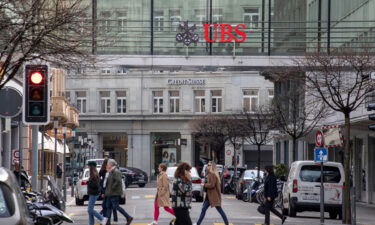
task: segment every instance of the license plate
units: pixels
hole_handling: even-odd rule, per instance
[[[319,196],[311,195],[303,195],[302,198],[302,200],[306,200],[319,201]]]

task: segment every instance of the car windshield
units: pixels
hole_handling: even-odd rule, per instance
[[[247,179],[252,179],[257,178],[258,171],[254,170],[246,170],[244,174],[244,178]],[[260,177],[263,177],[263,173],[264,172],[260,171]]]
[[[12,216],[11,215],[9,208],[9,203],[5,197],[6,193],[8,196],[8,197],[12,196],[12,194],[7,186],[4,185],[0,185],[0,218],[8,217]],[[11,198],[7,198],[10,200],[11,200]]]
[[[167,171],[166,172],[169,178],[170,177],[174,177],[174,174],[177,168],[178,167],[168,167]],[[198,173],[195,167],[194,166],[191,170],[191,173],[192,177],[199,177]]]
[[[319,182],[322,180],[320,179],[321,175],[320,166],[314,165],[310,165],[306,166],[302,166],[300,174],[300,177],[301,181],[306,182]],[[341,179],[341,174],[339,168],[331,166],[324,166],[324,173],[323,171],[324,177],[324,182],[327,183],[339,183]]]

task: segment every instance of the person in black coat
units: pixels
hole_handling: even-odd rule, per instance
[[[99,172],[100,179],[101,195],[103,199],[102,204],[102,209],[100,213],[101,215],[105,216],[107,212],[106,201],[107,203],[107,198],[105,197],[103,197],[105,192],[105,187],[104,183],[106,176],[107,172],[106,167],[107,167],[108,159],[106,158],[103,162],[103,163]],[[113,218],[114,222],[117,222],[118,220],[117,214],[117,210],[113,209]],[[111,224],[109,220],[106,225],[110,225]]]
[[[265,168],[265,172],[266,176],[264,184],[264,190],[265,204],[264,202],[265,210],[265,225],[269,225],[270,223],[270,211],[272,212],[282,220],[282,224],[284,224],[286,217],[284,216],[274,208],[274,201],[277,196],[278,196],[277,181],[275,174],[274,176],[273,166],[266,166]]]

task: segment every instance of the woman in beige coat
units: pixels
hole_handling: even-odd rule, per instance
[[[203,185],[207,192],[205,201],[204,201],[201,213],[199,219],[196,224],[199,225],[201,224],[205,216],[207,210],[211,205],[211,207],[215,207],[222,217],[224,221],[225,225],[229,224],[227,217],[221,206],[221,199],[220,180],[217,169],[216,165],[214,162],[210,161],[207,166],[208,170],[208,172],[206,178],[206,183],[204,184]]]
[[[161,163],[158,169],[160,173],[157,178],[157,192],[154,204],[154,221],[149,225],[155,225],[159,224],[157,223],[159,216],[160,212],[159,211],[159,207],[164,207],[164,210],[168,212],[173,215],[175,215],[175,214],[172,208],[170,208],[170,195],[169,182],[168,177],[166,173],[167,167],[164,163]]]

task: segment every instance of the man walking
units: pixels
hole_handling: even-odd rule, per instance
[[[120,171],[116,168],[117,164],[115,160],[111,159],[109,159],[107,165],[107,169],[108,177],[106,178],[104,182],[106,183],[105,196],[107,199],[107,203],[106,201],[107,207],[107,215],[108,221],[110,221],[111,213],[113,209],[118,211],[125,217],[127,221],[126,225],[130,225],[133,219],[124,209],[119,206],[120,198],[121,197],[123,193],[122,184],[122,175]]]

